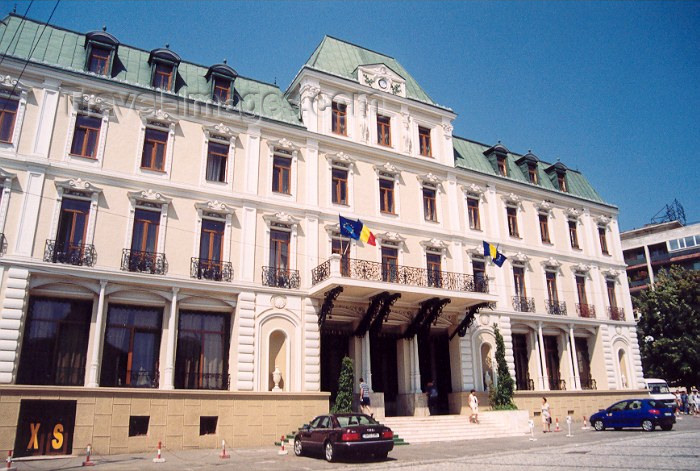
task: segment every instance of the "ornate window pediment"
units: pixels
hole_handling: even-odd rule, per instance
[[[442,240],[435,238],[428,240],[424,240],[419,242],[424,249],[429,250],[441,252],[445,252],[449,248],[449,244],[448,244]]]
[[[605,278],[609,280],[617,280],[621,273],[619,270],[608,268],[609,269],[605,269],[601,270],[601,273],[604,277]]]
[[[402,97],[406,97],[406,84],[404,78],[385,64],[381,63],[377,64],[369,64],[357,66],[357,77],[360,84],[368,86],[374,89],[389,93]]]
[[[591,267],[592,266],[582,263],[578,263],[571,266],[571,268],[572,272],[577,273],[586,274],[590,271]]]
[[[417,175],[417,179],[421,184],[426,185],[430,185],[436,187],[440,186],[442,182],[442,179],[432,173],[429,173],[424,175]]]
[[[56,181],[55,184],[57,189],[61,194],[66,193],[83,193],[84,195],[89,197],[93,194],[98,194],[102,192],[102,189],[96,186],[88,181],[78,178],[62,181]]]
[[[28,92],[29,88],[25,84],[9,75],[0,76],[0,91],[7,93],[11,93],[14,91],[15,94],[24,95]]]
[[[285,225],[290,227],[298,225],[300,221],[300,219],[289,214],[284,212],[276,212],[278,213],[263,215],[263,219],[270,225],[277,224]]]
[[[216,200],[208,200],[210,201],[195,203],[195,208],[203,213],[208,213],[223,217],[234,214],[235,210],[234,208],[227,204]]]
[[[157,109],[149,112],[141,112],[141,118],[146,124],[151,123],[157,123],[161,125],[169,128],[174,131],[174,127],[178,121],[168,113],[161,109]]]
[[[160,193],[154,191],[151,189],[139,191],[129,192],[128,195],[129,199],[136,204],[137,203],[144,203],[151,206],[158,205],[169,204],[173,199],[164,196]]]
[[[530,261],[530,257],[525,254],[521,252],[517,252],[517,253],[509,257],[514,264],[519,265],[525,265],[529,263]]]
[[[542,200],[541,202],[535,203],[536,209],[537,207],[538,212],[542,213],[551,214],[553,208],[553,204],[550,202],[546,200]]]
[[[280,139],[268,141],[268,145],[270,148],[271,152],[273,152],[277,149],[281,149],[291,153],[294,157],[298,157],[298,152],[299,154],[300,147],[295,144],[291,141],[285,138]]]
[[[16,178],[16,174],[8,172],[0,168],[0,185],[2,185],[9,181],[11,181],[15,179]]]
[[[607,226],[612,220],[612,218],[608,216],[604,215],[600,215],[595,218],[597,223],[600,227],[607,227]]]
[[[80,109],[103,115],[108,114],[113,110],[113,104],[108,102],[102,98],[94,95],[82,94],[74,97],[74,102],[78,107]]]
[[[354,164],[356,160],[356,158],[345,153],[341,151],[336,153],[327,153],[326,158],[331,165],[336,164],[340,164],[345,167],[348,168]]]
[[[543,261],[542,264],[545,268],[553,269],[558,270],[562,265],[562,263],[554,258],[553,257],[549,257],[549,258]]]
[[[226,138],[230,140],[235,137],[236,133],[231,127],[227,126],[222,123],[218,123],[220,124],[209,126],[202,127],[207,139],[218,136]]]
[[[402,236],[396,232],[387,232],[383,233],[379,233],[375,234],[376,239],[383,243],[386,242],[397,245],[400,245],[405,243],[406,238]]]
[[[384,165],[375,165],[374,168],[377,173],[389,175],[394,177],[398,176],[400,172],[397,167],[387,161]]]
[[[567,208],[565,211],[567,217],[572,220],[578,220],[582,214],[582,210],[574,208]]]
[[[506,195],[503,196],[503,199],[506,204],[510,206],[518,206],[520,205],[522,200],[521,197],[513,193]]]

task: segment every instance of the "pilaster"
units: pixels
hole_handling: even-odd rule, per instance
[[[29,168],[27,173],[27,177],[19,222],[15,238],[16,242],[15,253],[18,255],[31,257],[36,235],[36,229],[42,197],[43,185],[45,178],[45,173],[41,170],[33,169]]]
[[[305,298],[304,303],[304,383],[304,391],[320,391],[320,332],[318,324],[318,314],[314,302],[311,298]]]
[[[238,335],[237,344],[238,356],[236,376],[236,389],[240,391],[253,391],[254,387],[255,333],[255,319],[256,298],[254,293],[250,292],[243,292],[239,294],[237,307]]]
[[[2,305],[2,310],[0,320],[0,384],[9,384],[14,383],[19,356],[20,341],[20,333],[24,324],[29,282],[29,271],[23,268],[10,267],[8,272]]]
[[[56,114],[60,93],[60,82],[52,79],[46,79],[43,85],[43,92],[40,105],[39,116],[37,123],[33,148],[33,154],[39,157],[48,158]]]

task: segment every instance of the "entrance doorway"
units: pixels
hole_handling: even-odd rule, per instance
[[[419,363],[421,379],[421,385],[423,392],[427,391],[427,383],[432,380],[438,390],[438,404],[437,408],[439,414],[447,414],[449,411],[449,395],[452,391],[451,371],[449,347],[449,338],[447,332],[431,333],[427,334],[418,334]]]
[[[555,390],[566,389],[561,387],[559,366],[559,353],[557,341],[557,337],[553,336],[544,336],[544,341],[546,365],[548,376],[550,390]]]
[[[333,407],[338,391],[338,382],[342,365],[342,359],[349,354],[349,344],[350,334],[348,333],[322,331],[321,336],[321,390],[330,393],[329,403],[329,407]],[[358,372],[355,371],[356,377]]]
[[[390,336],[370,334],[370,349],[372,380],[372,388],[374,392],[380,392],[384,393],[385,416],[395,416],[397,412],[398,380],[397,355],[397,340],[395,336]]]
[[[516,379],[516,386],[517,390],[530,390],[534,389],[534,385],[531,382],[528,369],[529,357],[527,346],[527,339],[525,334],[512,334],[514,359]]]

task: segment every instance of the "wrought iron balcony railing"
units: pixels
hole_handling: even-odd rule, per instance
[[[138,251],[127,249],[123,249],[121,265],[121,269],[125,271],[165,275],[168,270],[168,263],[165,254],[152,252]]]
[[[566,381],[562,379],[557,380],[554,378],[549,377],[549,386],[550,390],[558,390],[565,391],[566,389]]]
[[[595,318],[596,316],[595,310],[595,306],[590,304],[585,304],[577,303],[576,305],[577,313],[579,317],[588,318]]]
[[[567,313],[566,303],[562,301],[562,302],[546,299],[545,304],[546,310],[548,314],[557,315],[566,315]]]
[[[128,388],[153,388],[157,389],[159,386],[159,370],[151,371],[145,371],[132,371],[128,373],[125,373],[125,379],[117,378],[117,383],[111,385],[101,384],[101,386]],[[129,383],[126,382],[126,375],[128,375]]]
[[[534,390],[534,380],[527,377],[522,380],[518,379],[517,378],[516,385],[517,389],[520,390]]]
[[[619,307],[608,306],[608,312],[610,320],[620,321],[624,321],[625,317],[623,308]]]
[[[596,382],[595,379],[589,378],[591,379],[581,379],[581,388],[584,390],[596,390],[597,388]]]
[[[293,289],[298,289],[300,286],[300,278],[299,271],[295,270],[265,266],[262,266],[262,284],[265,286]]]
[[[535,303],[534,298],[523,297],[519,296],[513,296],[512,299],[513,310],[521,312],[535,312]]]
[[[176,372],[175,379],[175,387],[179,389],[221,390],[229,390],[230,376],[229,374],[206,373],[192,372],[193,373]]]
[[[90,244],[73,244],[52,240],[47,240],[45,245],[44,262],[71,264],[72,265],[93,267],[96,261],[97,255],[94,246]]]
[[[222,281],[231,282],[233,275],[233,271],[231,262],[227,262],[214,260],[191,257],[191,278],[204,279],[214,281]]]
[[[484,278],[475,280],[474,276],[466,274],[449,272],[397,265],[391,265],[358,259],[341,260],[340,267],[341,276],[361,280],[380,282],[387,282],[420,287],[434,287],[453,291],[488,292],[488,279]],[[315,285],[331,276],[331,264],[329,259],[312,270],[312,284]]]

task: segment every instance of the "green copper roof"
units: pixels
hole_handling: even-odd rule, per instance
[[[408,98],[437,106],[406,70],[393,58],[326,35],[306,63],[306,67],[356,81],[356,70],[358,66],[382,63],[406,80],[406,94]]]
[[[27,19],[21,28],[21,17],[12,14],[0,21],[0,53],[10,56],[81,73],[88,74],[84,71],[86,59],[85,36],[86,35],[49,25],[41,35],[44,24]],[[302,125],[297,112],[285,98],[282,91],[276,86],[239,76],[235,81],[234,88],[241,99],[234,107],[236,111],[248,113],[268,119],[296,125]],[[103,79],[151,89],[151,69],[148,63],[149,52],[120,43],[114,64],[112,77],[100,77]],[[211,99],[211,84],[204,78],[209,67],[183,61],[179,64],[176,95],[204,101]],[[34,48],[32,42],[41,37]]]
[[[496,176],[524,183],[530,184],[527,175],[515,162],[522,156],[518,154],[508,153],[506,159],[508,171],[508,177],[501,177],[484,153],[490,146],[482,144],[459,137],[453,135],[453,143],[456,167]],[[568,194],[596,202],[606,204],[600,196],[593,188],[585,177],[580,172],[567,168],[566,175],[566,180],[568,187]],[[552,164],[539,160],[537,167],[539,187],[550,190],[560,192],[555,184],[556,178],[551,177],[544,171]]]

